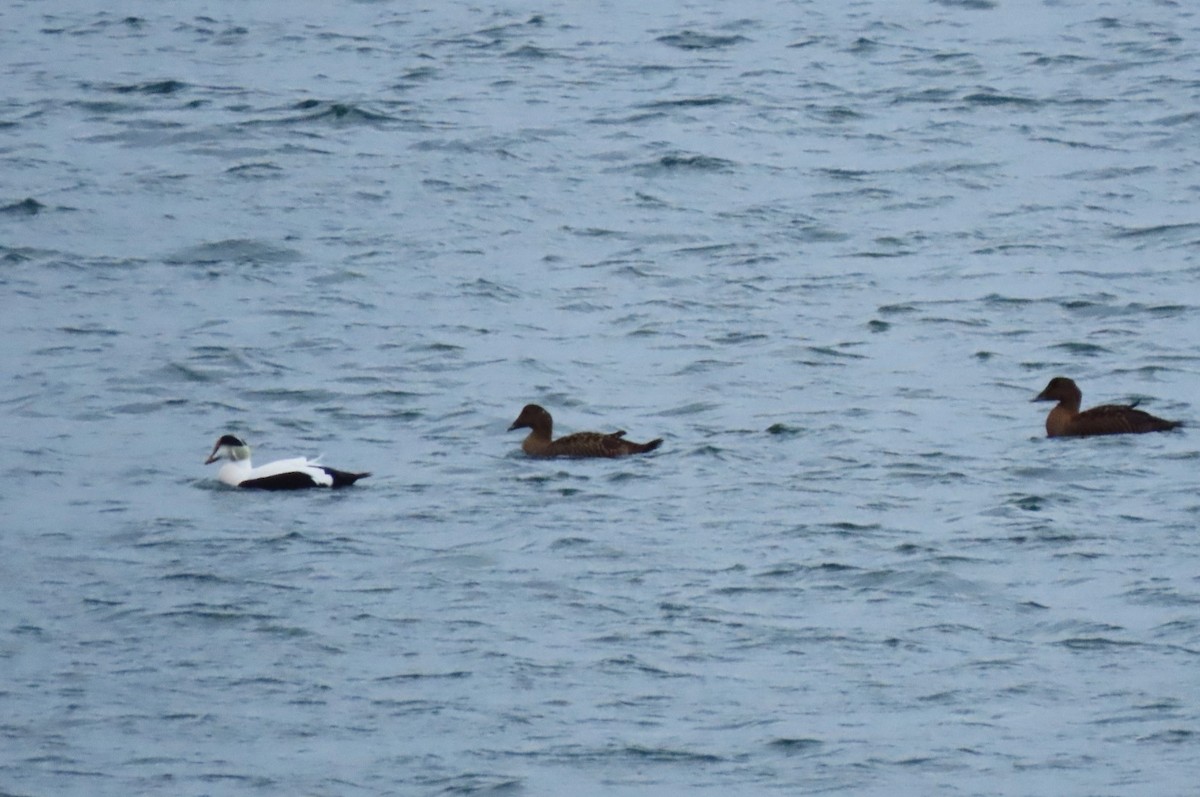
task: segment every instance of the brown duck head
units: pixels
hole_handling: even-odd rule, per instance
[[[532,432],[547,439],[551,438],[552,430],[552,419],[550,413],[541,406],[534,404],[526,404],[516,419],[509,428],[509,432],[520,428],[530,428]]]
[[[1056,376],[1050,380],[1045,389],[1032,400],[1035,401],[1056,401],[1070,410],[1078,411],[1081,403],[1082,394],[1074,381],[1066,377]]]

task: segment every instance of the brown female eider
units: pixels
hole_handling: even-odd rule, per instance
[[[1069,436],[1089,436],[1166,431],[1182,426],[1181,422],[1165,420],[1135,408],[1135,405],[1102,405],[1080,412],[1082,393],[1071,379],[1059,376],[1051,379],[1046,388],[1032,401],[1058,401],[1057,405],[1050,412],[1045,423],[1048,437]]]
[[[528,404],[508,429],[528,428],[532,430],[522,443],[522,449],[528,455],[534,457],[596,457],[611,458],[653,451],[663,443],[661,437],[642,444],[624,440],[625,431],[621,430],[612,433],[580,432],[561,437],[556,440],[552,439],[552,419],[550,413],[539,405]]]

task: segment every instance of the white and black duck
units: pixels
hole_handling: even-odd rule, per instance
[[[270,490],[290,490],[325,487],[336,488],[352,485],[358,480],[372,474],[365,472],[357,473],[344,471],[325,466],[303,457],[280,460],[256,467],[251,464],[251,448],[241,439],[233,435],[226,434],[219,438],[205,464],[210,464],[221,459],[230,460],[218,471],[218,477],[221,482],[234,487]]]

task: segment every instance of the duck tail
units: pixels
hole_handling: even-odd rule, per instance
[[[338,488],[353,485],[357,480],[371,476],[371,472],[365,472],[355,473],[326,468],[326,472],[333,478],[332,488]]]

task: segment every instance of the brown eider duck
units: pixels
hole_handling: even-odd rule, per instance
[[[509,428],[509,432],[519,428],[530,428],[530,432],[522,444],[523,452],[532,457],[572,457],[576,458],[595,457],[610,458],[648,452],[657,449],[663,442],[661,437],[642,444],[622,439],[626,432],[622,430],[611,433],[581,432],[561,437],[556,440],[552,439],[552,419],[550,413],[539,405],[529,404],[524,407],[518,417]]]
[[[1046,420],[1046,429],[1048,437],[1069,436],[1089,436],[1166,431],[1179,427],[1183,423],[1159,418],[1141,410],[1135,409],[1136,404],[1126,405],[1102,405],[1080,412],[1081,392],[1072,379],[1061,377],[1052,378],[1046,387],[1033,401],[1058,401],[1057,405],[1050,412]]]

